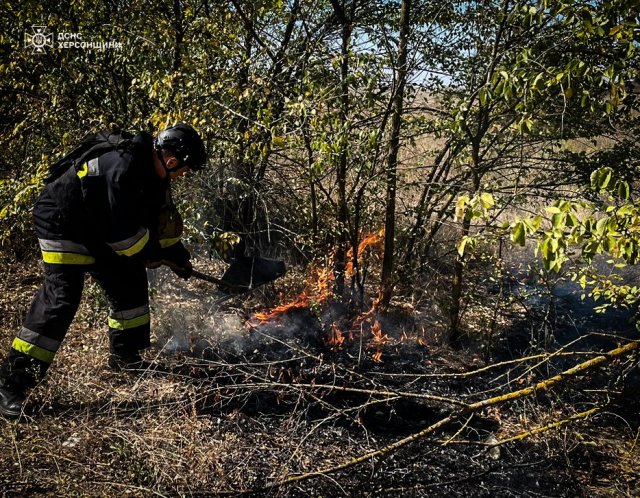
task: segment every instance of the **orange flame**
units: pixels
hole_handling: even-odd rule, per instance
[[[380,325],[378,319],[373,324],[371,332],[373,337],[371,344],[377,347],[381,347],[391,340],[388,335],[383,333]]]
[[[372,354],[372,359],[376,362],[382,362],[382,349],[384,345],[390,341],[389,335],[383,333],[379,321],[375,320],[371,330],[372,338],[368,346],[377,350]]]
[[[426,328],[425,330],[424,325],[421,330],[422,331],[418,333],[417,340],[416,339],[417,344],[424,347],[428,346],[427,335]]]
[[[351,332],[355,331],[359,327],[364,323],[369,321],[372,316],[378,309],[380,301],[380,296],[375,299],[373,303],[371,308],[354,319],[351,329]]]
[[[276,316],[290,310],[296,309],[300,309],[309,307],[310,303],[309,295],[308,297],[304,290],[295,300],[287,304],[280,305],[267,311],[263,312],[257,312],[254,316],[262,323],[270,320]]]
[[[326,340],[326,344],[335,350],[340,350],[345,340],[345,338],[337,322],[333,322],[331,329],[328,336]]]
[[[357,253],[359,261],[365,250],[370,247],[381,251],[384,240],[385,229],[384,227],[377,232],[374,232],[364,236],[358,245]],[[345,269],[345,273],[349,278],[354,274],[353,262],[353,247],[347,251],[347,264]]]
[[[254,318],[260,323],[265,323],[288,311],[307,308],[316,303],[321,303],[327,300],[332,294],[334,279],[330,263],[326,266],[312,268],[311,275],[307,278],[304,290],[290,302],[271,309],[255,313]],[[358,246],[358,258],[369,248],[376,248],[381,249],[384,238],[384,228],[376,232],[364,236]],[[355,328],[369,318],[377,308],[378,300],[376,300],[372,309],[357,319],[349,333],[350,339]],[[348,277],[353,276],[353,247],[347,252],[348,260],[345,271]],[[255,322],[250,325],[255,327]]]
[[[254,316],[260,323],[264,323],[288,311],[307,308],[313,303],[319,303],[323,302],[331,296],[332,290],[333,275],[330,269],[326,268],[315,268],[311,270],[311,275],[307,280],[305,288],[294,300],[289,303],[280,305],[267,311],[257,312]]]

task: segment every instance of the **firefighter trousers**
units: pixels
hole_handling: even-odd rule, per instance
[[[37,232],[44,262],[44,280],[24,320],[23,325],[13,342],[8,356],[0,368],[0,376],[8,385],[20,390],[35,386],[42,378],[51,364],[68,330],[80,303],[86,274],[89,273],[104,291],[110,306],[108,321],[110,352],[127,358],[150,345],[150,322],[146,268],[141,261],[124,256],[114,256],[95,255],[82,244],[68,239],[56,223],[45,202],[36,205],[34,212]]]
[[[35,386],[45,374],[61,344],[78,309],[84,285],[85,273],[89,272],[105,293],[110,305],[108,321],[110,352],[124,357],[133,355],[150,344],[150,323],[146,269],[141,262],[120,256],[118,264],[96,264],[87,267],[83,265],[44,264],[44,280],[24,320],[23,325],[13,342],[8,356],[0,370],[0,376],[4,377],[10,384],[22,389]]]

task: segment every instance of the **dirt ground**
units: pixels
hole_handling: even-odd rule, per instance
[[[345,324],[346,309],[325,305],[291,311],[263,324],[253,318],[253,312],[283,301],[290,281],[244,296],[224,300],[208,283],[176,281],[162,271],[152,278],[153,347],[144,354],[154,368],[136,373],[113,372],[107,368],[106,307],[102,296],[91,284],[86,287],[81,309],[45,381],[29,395],[30,414],[18,422],[0,421],[0,488],[3,496],[229,496],[334,497],[458,496],[513,497],[640,496],[640,396],[625,396],[608,379],[620,374],[628,363],[620,361],[560,384],[556,388],[459,416],[426,435],[415,435],[460,411],[460,406],[523,388],[593,356],[593,351],[571,351],[559,361],[542,358],[487,367],[480,354],[451,350],[440,344],[439,323],[407,306],[376,317],[382,333],[373,333],[374,317],[361,323],[358,330]],[[0,294],[0,338],[4,357],[41,279],[37,265],[3,267]],[[329,344],[336,323],[346,338],[342,344]]]

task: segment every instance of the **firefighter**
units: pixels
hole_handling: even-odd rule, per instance
[[[171,199],[170,181],[188,172],[200,170],[207,160],[204,142],[191,126],[181,123],[165,129],[154,138],[145,132],[136,135],[116,136],[106,133],[95,135],[76,149],[76,156],[57,163],[59,174],[46,185],[35,205],[33,213],[36,231],[44,263],[44,280],[0,370],[0,414],[7,418],[17,418],[22,414],[26,391],[40,382],[51,364],[76,313],[82,294],[85,273],[89,273],[104,291],[110,306],[108,322],[110,348],[109,367],[119,370],[139,369],[143,364],[140,351],[150,346],[150,324],[147,269],[167,264],[178,277],[189,278],[192,271],[189,251],[181,244],[182,221]]]

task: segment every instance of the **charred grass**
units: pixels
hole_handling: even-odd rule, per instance
[[[18,422],[0,421],[0,488],[5,496],[113,496],[212,496],[217,495],[284,496],[636,496],[640,485],[638,462],[640,453],[638,405],[615,397],[613,388],[599,379],[622,365],[610,366],[549,391],[473,413],[385,454],[332,472],[334,468],[414,434],[446,417],[461,404],[512,391],[558,372],[565,365],[542,360],[487,366],[481,350],[453,351],[442,345],[439,321],[405,305],[375,317],[387,338],[383,343],[372,341],[372,319],[341,344],[326,344],[331,325],[337,321],[348,336],[348,310],[329,306],[291,311],[269,322],[247,325],[256,309],[282,301],[274,288],[224,301],[207,284],[172,282],[162,275],[154,284],[154,347],[145,354],[155,368],[135,373],[113,372],[106,367],[107,347],[104,304],[95,289],[87,288],[81,310],[45,382],[29,395],[30,413]],[[38,284],[37,266],[15,266],[2,284],[2,342],[7,349]],[[495,443],[569,418],[595,406],[602,408],[594,415],[499,446]],[[299,276],[291,273],[278,290],[286,292]],[[290,478],[321,470],[326,472],[296,481]],[[583,359],[578,355],[564,359],[576,363]]]

